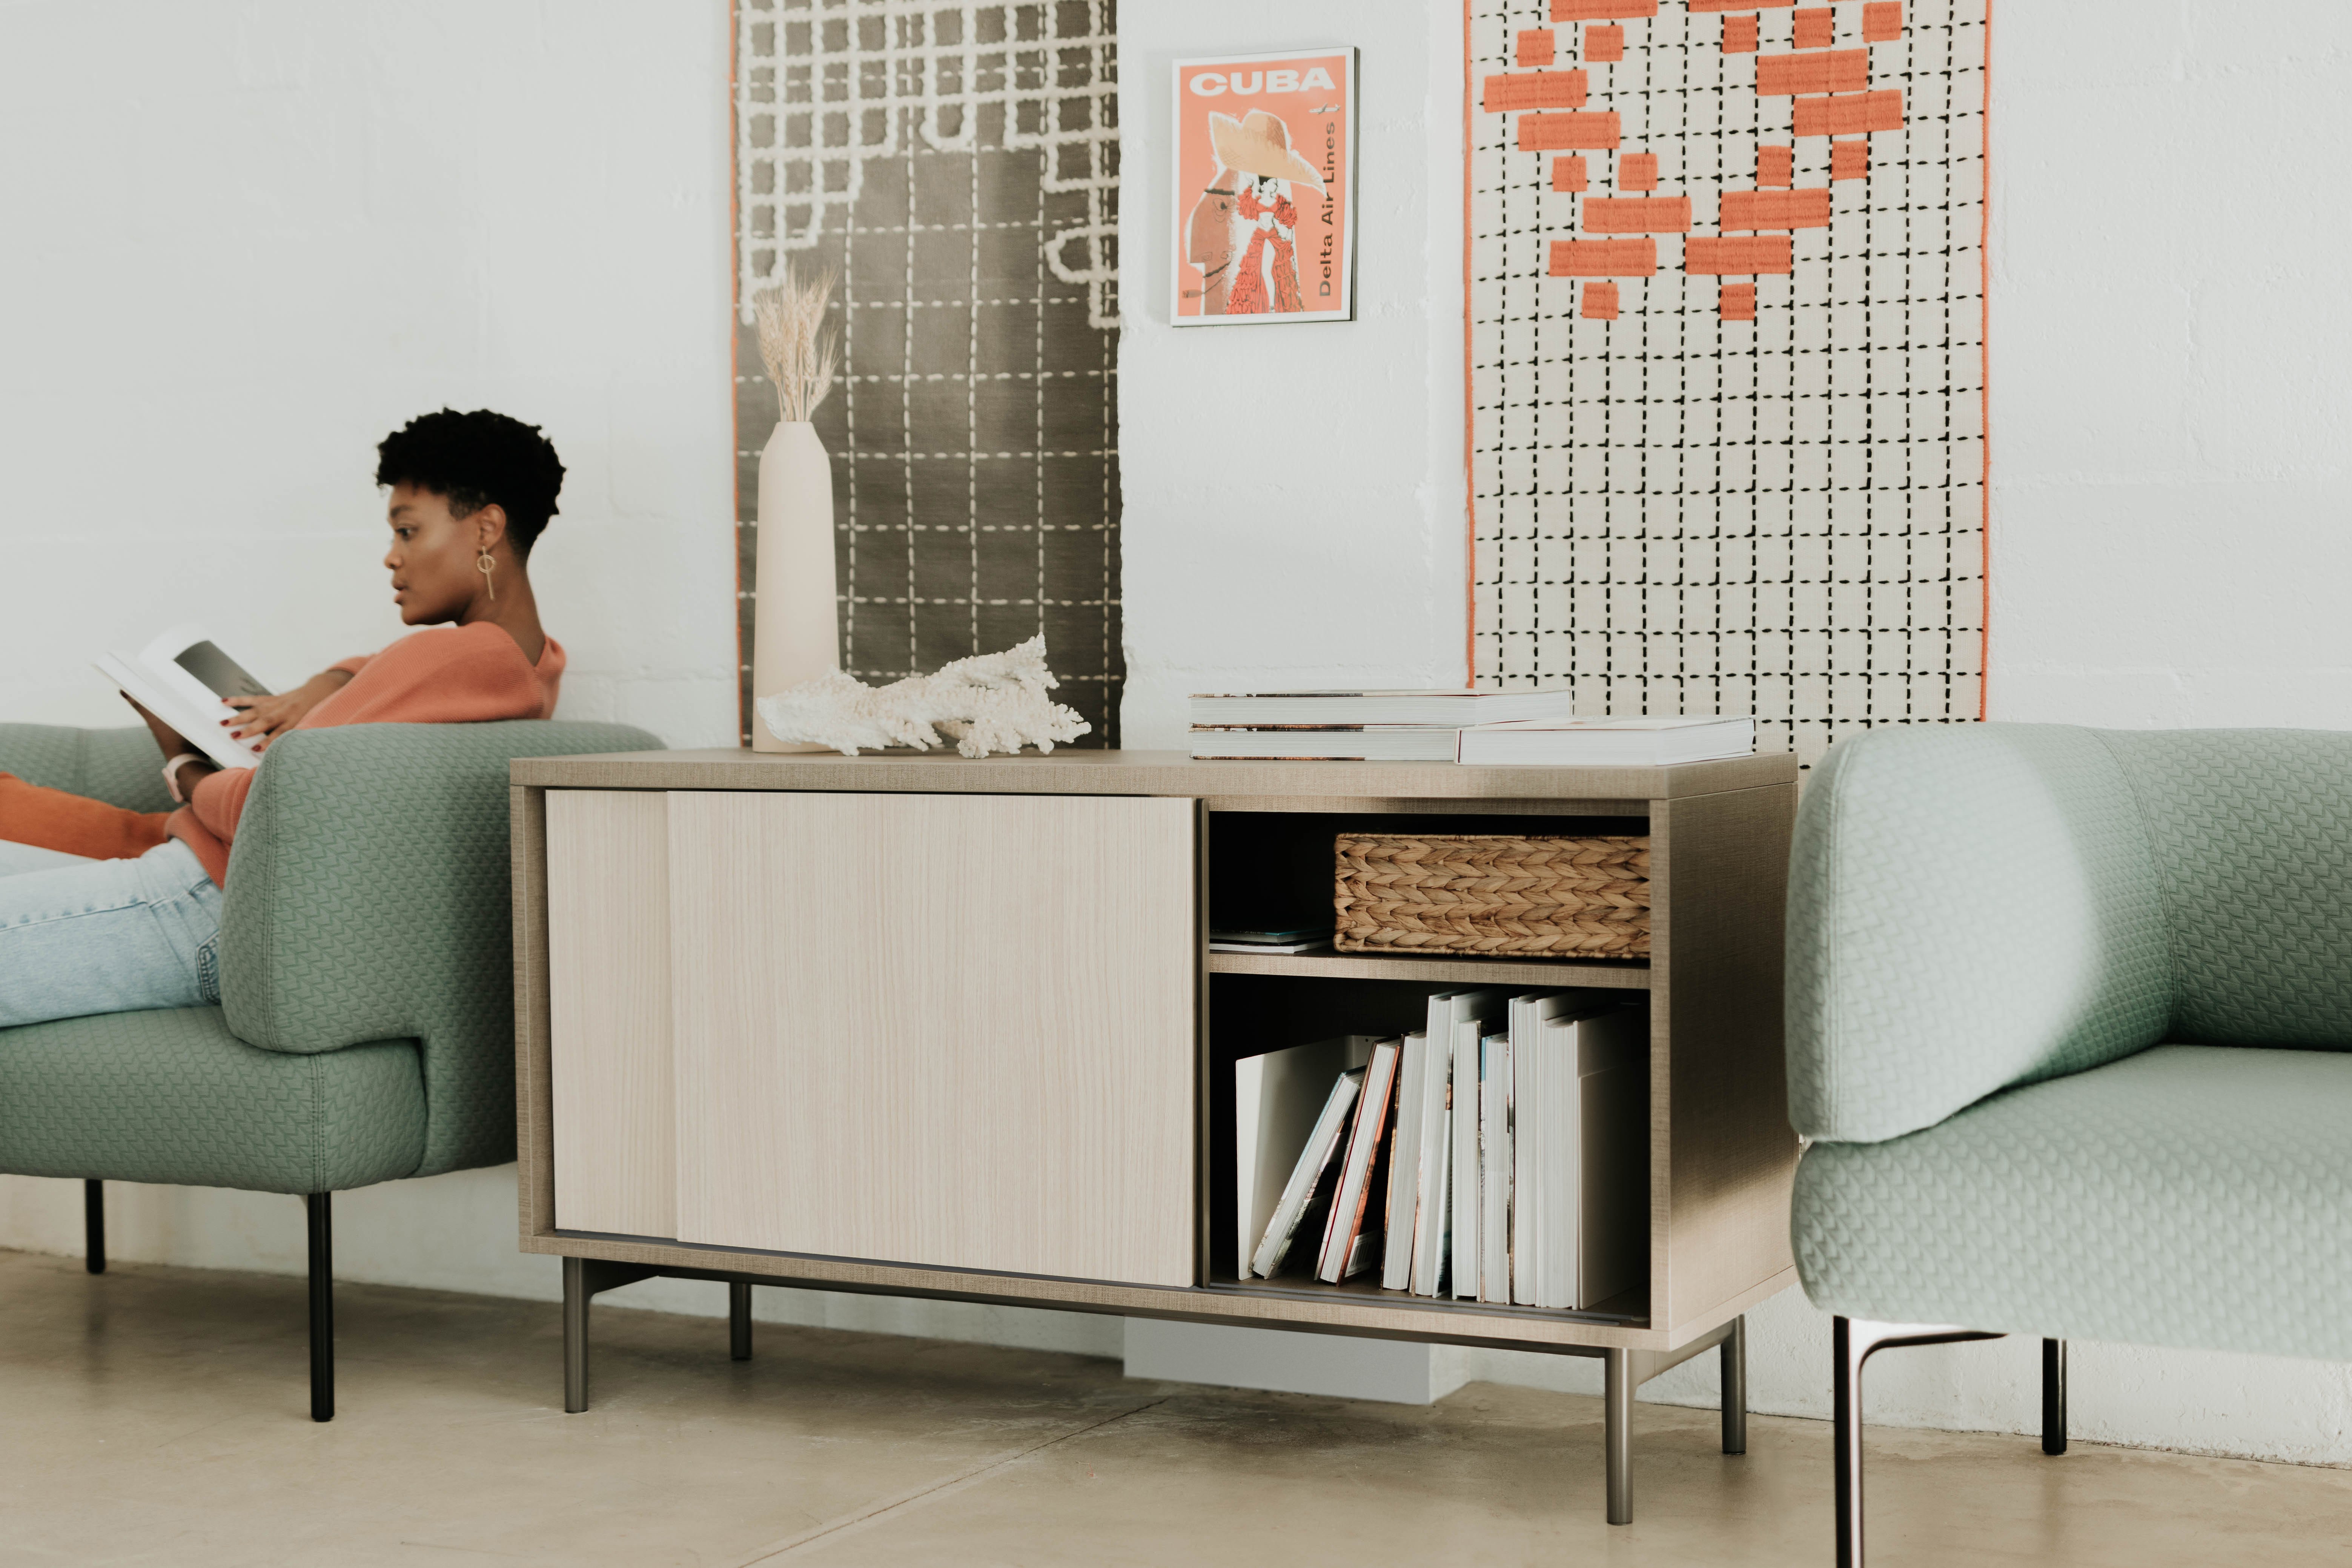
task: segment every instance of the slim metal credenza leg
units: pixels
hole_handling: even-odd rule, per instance
[[[1719,1346],[1721,1404],[1722,1451],[1727,1455],[1744,1455],[1747,1450],[1747,1413],[1745,1320],[1744,1315],[1733,1321],[1730,1333]]]
[[[730,1305],[730,1343],[731,1359],[738,1362],[749,1361],[752,1354],[751,1284],[731,1280],[729,1285]]]
[[[1632,1522],[1630,1427],[1634,1385],[1632,1352],[1620,1349],[1605,1351],[1605,1406],[1604,1433],[1607,1522],[1612,1526]]]
[[[2042,1343],[2042,1447],[2045,1456],[2062,1457],[2067,1450],[2066,1341],[2044,1339]]]
[[[587,1280],[587,1260],[567,1257],[562,1259],[564,1405],[566,1413],[582,1413],[587,1409],[588,1353],[588,1323],[591,1297]]]

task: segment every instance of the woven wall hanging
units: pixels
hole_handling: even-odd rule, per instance
[[[1467,0],[1472,663],[1482,686],[1572,685],[1594,713],[1753,713],[1810,763],[1835,739],[1864,726],[1975,720],[1983,711],[1985,219],[1988,0],[1843,0],[1805,6],[1750,0]]]
[[[872,684],[901,679],[1045,634],[1060,699],[1094,725],[1080,745],[1115,745],[1123,668],[1119,620],[1116,385],[1118,161],[1115,9],[1111,0],[991,5],[919,0],[734,0],[736,419],[741,727],[748,742],[758,458],[778,416],[754,339],[749,300],[790,259],[803,272],[832,267],[845,374],[814,421],[835,464],[835,540],[844,668]]]

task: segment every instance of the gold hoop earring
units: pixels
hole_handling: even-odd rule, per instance
[[[496,597],[494,577],[496,563],[490,552],[484,547],[478,557],[477,568],[484,577],[487,594],[493,601]]]

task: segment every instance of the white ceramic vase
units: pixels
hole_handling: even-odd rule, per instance
[[[758,500],[752,694],[756,700],[839,668],[832,479],[829,457],[810,423],[779,422],[761,455]],[[755,717],[752,746],[760,752],[819,752],[824,747],[778,742]]]

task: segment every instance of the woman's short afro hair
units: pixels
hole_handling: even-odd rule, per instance
[[[507,514],[509,539],[518,558],[526,557],[553,514],[565,470],[553,447],[537,427],[485,408],[463,414],[446,408],[418,416],[380,443],[375,481],[380,487],[405,484],[445,497],[456,517],[463,518],[488,504],[497,503]]]

